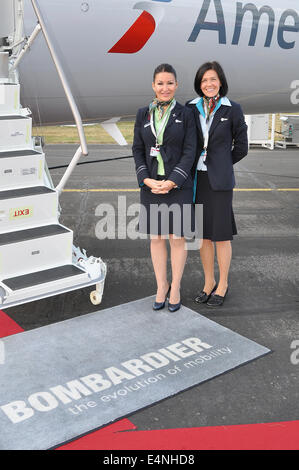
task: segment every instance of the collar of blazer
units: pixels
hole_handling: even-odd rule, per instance
[[[221,120],[227,113],[228,109],[233,106],[232,105],[230,101],[227,97],[222,97],[221,100],[221,104],[217,111],[216,110],[210,129],[209,134],[210,138],[212,134],[215,129]],[[202,127],[201,129],[201,126],[200,119],[196,119],[196,121],[200,136],[203,141]],[[188,103],[188,105],[193,105],[196,107],[197,103],[203,98],[198,97]],[[197,108],[196,109],[198,112]]]
[[[166,136],[166,134],[168,130],[172,125],[177,120],[181,122],[181,118],[179,117],[184,107],[184,106],[177,102],[175,106],[171,112],[167,123],[164,132],[164,139]]]

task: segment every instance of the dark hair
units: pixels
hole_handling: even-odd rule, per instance
[[[158,65],[154,71],[153,77],[153,81],[154,83],[157,74],[163,72],[172,73],[177,81],[177,77],[175,69],[169,64],[165,63],[163,64]]]
[[[201,89],[201,84],[203,76],[208,70],[213,70],[216,72],[221,83],[221,87],[220,88],[219,93],[221,97],[225,96],[228,92],[228,86],[226,78],[223,70],[221,66],[218,62],[214,61],[212,62],[207,62],[200,66],[196,74],[194,82],[194,88],[196,92],[199,96],[203,96],[203,93]]]

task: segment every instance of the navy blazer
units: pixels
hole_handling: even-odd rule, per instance
[[[165,180],[171,180],[180,188],[184,189],[193,187],[193,176],[191,172],[197,153],[197,131],[194,116],[191,110],[177,103],[170,114],[163,136],[163,144],[160,148],[160,153],[163,159],[165,171]],[[156,139],[151,130],[149,108],[145,107],[138,110],[134,131],[134,139],[132,149],[135,162],[138,183],[141,187],[144,179],[147,178],[157,179],[158,162],[156,157],[150,155],[151,149],[156,143]]]
[[[207,151],[207,157],[205,163],[207,167],[208,176],[210,184],[213,190],[231,190],[235,185],[235,180],[233,168],[233,164],[239,161],[247,155],[248,151],[248,144],[247,127],[242,110],[240,105],[230,100],[231,106],[225,105],[221,105],[215,113],[210,129],[208,146]],[[199,110],[197,108],[196,103],[189,102],[185,105],[192,110],[196,121],[198,138],[197,157],[192,170],[195,176],[198,161],[204,146],[204,139],[201,126]]]

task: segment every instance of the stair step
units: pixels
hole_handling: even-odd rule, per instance
[[[0,234],[0,279],[14,277],[56,267],[63,265],[72,263],[72,254],[73,232],[62,225],[55,224]]]
[[[44,175],[45,157],[43,153],[30,149],[19,149],[21,150],[5,151],[0,152],[0,187],[2,190],[25,187],[37,185],[42,185]]]
[[[30,156],[37,156],[42,155],[42,153],[34,150],[29,149],[25,149],[23,150],[3,151],[0,152],[0,159],[3,158],[21,157]]]
[[[61,266],[45,270],[6,279],[2,281],[5,285],[13,291],[27,288],[46,283],[64,279],[65,278],[77,276],[81,276],[85,273],[82,270],[73,265],[64,265]]]
[[[72,232],[64,226],[53,224],[49,225],[38,227],[6,233],[0,234],[0,246],[23,242],[26,241],[44,237],[53,236],[65,233]]]
[[[56,191],[52,189],[45,186],[35,186],[33,187],[29,187],[17,189],[2,191],[0,191],[0,200],[3,200],[17,198],[32,196],[38,196],[43,194],[54,193]]]
[[[18,115],[6,115],[4,116],[0,116],[0,121],[4,121],[19,120],[30,120],[30,118],[26,116]]]
[[[16,115],[10,115],[6,116],[0,116],[0,151],[26,149],[32,148],[32,118],[26,116]]]
[[[56,191],[45,186],[34,186],[25,188],[4,191],[0,191],[0,233],[11,232],[18,230],[25,229],[30,226],[31,228],[46,225],[54,224],[58,222],[58,195]]]

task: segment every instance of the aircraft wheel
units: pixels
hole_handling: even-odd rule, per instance
[[[90,293],[90,299],[92,304],[95,305],[99,305],[101,303],[102,299],[102,295],[98,292],[95,290]]]

